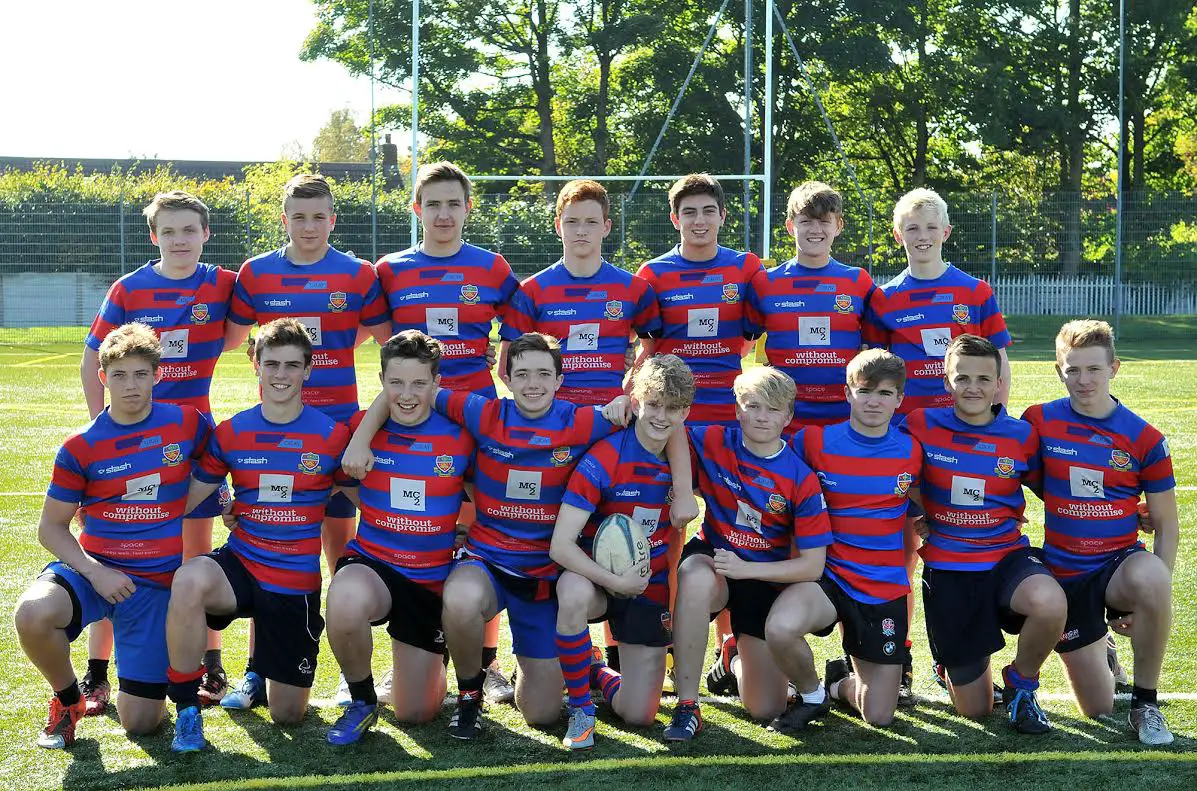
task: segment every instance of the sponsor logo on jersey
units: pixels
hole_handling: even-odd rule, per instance
[[[315,474],[320,472],[320,459],[318,454],[310,452],[301,453],[299,467],[300,471],[309,474]]]
[[[570,462],[572,458],[572,454],[570,448],[566,446],[562,446],[554,449],[551,455],[552,461],[555,466],[562,466]]]
[[[347,306],[347,297],[346,292],[341,291],[331,292],[329,299],[329,309],[334,312],[343,312]]]
[[[952,319],[959,324],[967,324],[970,318],[968,306],[963,304],[954,304],[952,310]]]
[[[834,307],[836,311],[842,314],[852,313],[852,306],[853,308],[851,296],[846,294],[837,294],[834,301]]]
[[[623,303],[619,300],[611,300],[606,303],[605,308],[605,317],[612,320],[617,320],[623,318]]]
[[[178,443],[171,443],[164,446],[162,450],[163,454],[163,460],[165,464],[172,467],[178,465],[183,459],[182,449]]]
[[[1015,471],[1015,462],[1013,458],[1004,456],[998,459],[996,463],[996,471],[997,475],[1003,478],[1007,478],[1012,477]]]
[[[460,289],[460,299],[463,303],[470,304],[477,304],[479,301],[479,290],[477,286],[472,284],[463,284]]]
[[[1111,450],[1110,465],[1119,470],[1126,470],[1130,468],[1131,464],[1131,457],[1126,451],[1119,449]]]
[[[207,303],[196,303],[192,305],[191,317],[193,322],[199,324],[204,324],[208,322],[211,317]]]
[[[151,435],[153,436],[148,436],[142,439],[139,445],[139,449],[142,450],[158,446],[162,444],[162,439],[160,435]]]
[[[768,501],[768,507],[770,511],[780,514],[784,512],[786,508],[786,501],[784,496],[777,493],[769,494]]]
[[[913,480],[913,476],[909,473],[903,472],[896,477],[896,485],[894,491],[895,494],[901,496],[905,496],[909,490]]]
[[[739,284],[735,283],[724,283],[722,290],[722,299],[729,304],[734,304],[740,301],[740,297]]]
[[[454,458],[450,455],[438,455],[435,460],[435,470],[437,475],[441,477],[446,477],[453,474],[455,471]]]

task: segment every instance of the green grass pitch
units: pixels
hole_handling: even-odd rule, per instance
[[[693,744],[669,748],[659,738],[673,701],[665,700],[655,729],[627,729],[600,705],[598,746],[588,754],[573,755],[559,745],[566,721],[545,730],[527,728],[512,707],[491,708],[487,736],[478,744],[454,742],[446,733],[448,711],[426,727],[400,727],[387,713],[360,746],[338,750],[324,743],[325,730],[339,712],[329,705],[338,671],[325,643],[314,692],[317,704],[299,728],[277,729],[262,710],[245,713],[207,712],[206,733],[216,748],[198,755],[176,756],[169,752],[170,723],[149,738],[125,739],[114,716],[82,720],[77,744],[67,752],[40,751],[34,737],[44,721],[49,689],[20,651],[9,613],[17,597],[49,557],[36,541],[36,524],[54,452],[65,434],[87,421],[78,381],[78,345],[44,345],[49,336],[5,330],[0,337],[0,589],[6,617],[0,622],[0,755],[0,789],[127,789],[165,786],[220,790],[235,788],[423,788],[532,789],[626,785],[649,789],[793,786],[864,789],[912,786],[978,789],[1197,789],[1197,551],[1182,539],[1175,577],[1175,621],[1161,688],[1166,716],[1178,739],[1168,751],[1142,749],[1125,727],[1127,701],[1120,701],[1113,718],[1090,722],[1075,712],[1057,660],[1050,660],[1044,674],[1045,704],[1056,730],[1046,737],[1016,736],[998,713],[980,724],[957,718],[932,682],[920,614],[914,624],[917,708],[902,712],[891,729],[870,729],[840,709],[796,739],[767,732],[730,701],[704,704],[707,728]],[[1197,321],[1133,323],[1136,339],[1122,344],[1123,367],[1114,392],[1169,436],[1177,472],[1182,530],[1197,521]],[[1062,394],[1041,332],[1028,331],[1013,349],[1013,411]],[[257,400],[255,381],[242,353],[228,353],[218,368],[213,407],[223,418]],[[225,662],[234,677],[245,663],[245,621],[225,631]],[[376,347],[369,343],[359,353],[363,399],[377,392]],[[385,633],[376,629],[375,673],[380,676],[389,661]],[[811,641],[820,662],[838,650],[833,638]],[[1033,538],[1040,538],[1041,508],[1033,501],[1028,514]],[[84,670],[85,640],[74,645],[75,668]],[[1129,641],[1119,638],[1122,658],[1131,661]],[[509,670],[512,663],[504,648],[500,658]],[[1011,645],[996,660],[1008,661]]]

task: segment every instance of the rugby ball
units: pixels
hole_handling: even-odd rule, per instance
[[[596,531],[592,547],[593,558],[598,565],[615,574],[622,574],[631,567],[638,567],[642,577],[647,577],[651,573],[650,562],[650,544],[641,527],[624,514],[611,514],[602,521]]]

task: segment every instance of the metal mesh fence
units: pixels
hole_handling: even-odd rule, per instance
[[[1197,313],[1197,197],[1151,192],[1125,197],[1122,276],[1115,281],[1115,199],[1053,194],[1031,201],[1001,193],[947,195],[953,228],[944,256],[969,273],[990,280],[1007,315],[1155,315]],[[24,327],[62,327],[62,341],[78,337],[77,327],[89,325],[110,283],[155,256],[139,206],[127,203],[67,202],[41,196],[12,203],[0,202],[0,342],[22,342]],[[522,277],[558,260],[562,248],[553,230],[553,200],[548,193],[521,194],[485,193],[478,195],[465,232],[471,243],[499,251]],[[678,236],[669,219],[665,185],[648,183],[634,194],[611,193],[612,231],[603,248],[608,260],[630,269],[676,245]],[[211,236],[204,253],[205,260],[235,270],[244,259],[286,243],[274,194],[254,195],[247,189],[239,197],[212,206]],[[833,248],[837,259],[869,269],[881,283],[904,269],[905,260],[890,231],[894,196],[874,196],[871,205],[845,194],[845,229]],[[374,217],[369,202],[340,203],[332,244],[370,259],[410,245],[410,217],[400,196],[387,195],[377,203]],[[754,182],[745,194],[739,182],[727,183],[727,218],[720,238],[725,245],[762,252],[761,186]],[[787,194],[773,196],[770,259],[782,262],[793,255],[794,245],[784,229]],[[40,331],[40,343],[55,341],[55,332]]]

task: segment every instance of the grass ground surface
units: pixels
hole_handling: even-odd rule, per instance
[[[600,705],[597,749],[575,756],[559,745],[566,721],[545,730],[528,728],[510,706],[491,709],[487,736],[477,744],[456,742],[446,736],[447,714],[424,727],[399,726],[387,713],[361,745],[338,751],[325,744],[324,733],[339,711],[320,704],[299,728],[277,729],[263,711],[206,714],[206,732],[216,749],[184,757],[169,753],[170,723],[154,736],[125,739],[114,716],[81,721],[77,745],[67,753],[39,750],[33,741],[44,720],[49,689],[21,652],[9,616],[0,621],[0,699],[7,703],[0,721],[0,788],[126,789],[171,786],[220,790],[232,788],[378,788],[419,784],[421,788],[540,789],[576,784],[631,785],[652,789],[793,786],[864,789],[912,786],[971,789],[1127,788],[1190,789],[1197,785],[1197,550],[1182,539],[1175,577],[1175,626],[1160,688],[1177,743],[1167,751],[1142,749],[1125,727],[1126,701],[1109,720],[1088,721],[1076,713],[1057,661],[1049,661],[1043,679],[1047,710],[1057,730],[1040,738],[1014,735],[999,713],[980,723],[959,719],[932,683],[921,615],[915,617],[916,688],[922,701],[888,729],[872,729],[839,710],[798,738],[768,733],[731,700],[703,705],[708,727],[693,744],[669,748],[659,738],[673,701],[664,701],[656,729],[627,728]],[[78,381],[78,345],[50,344],[64,333],[3,331],[0,335],[0,595],[6,614],[49,556],[36,542],[36,524],[55,451],[66,434],[87,421]],[[1126,361],[1114,388],[1119,397],[1168,435],[1175,456],[1182,529],[1197,522],[1197,319],[1124,321],[1121,355]],[[1051,320],[1011,324],[1018,342],[1014,348],[1012,412],[1062,393],[1048,356]],[[256,383],[242,353],[228,353],[218,368],[213,409],[221,419],[256,402]],[[245,621],[225,631],[225,663],[234,676],[245,663]],[[325,642],[313,696],[327,702],[336,688],[337,668]],[[376,393],[376,348],[371,343],[358,352],[364,399]],[[380,676],[389,661],[384,633],[376,629],[375,674]],[[839,649],[830,638],[812,642],[820,663]],[[1029,510],[1032,538],[1040,538],[1041,508],[1035,501]],[[77,669],[84,670],[85,640],[73,646]],[[1131,662],[1129,641],[1119,639],[1124,662]],[[994,662],[1008,661],[1011,645]]]

